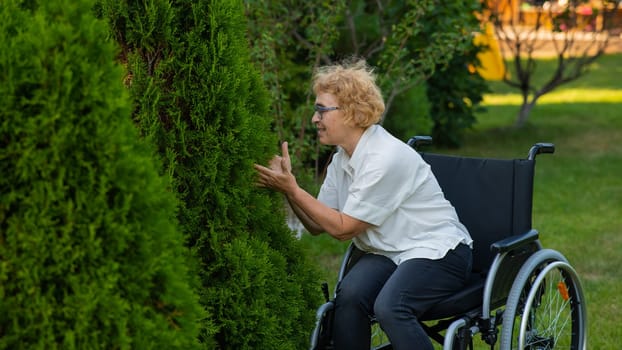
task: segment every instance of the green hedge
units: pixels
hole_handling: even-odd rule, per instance
[[[118,49],[107,41],[108,27],[92,15],[92,4],[87,1],[68,0],[17,1],[5,0],[0,7],[0,334],[0,349],[182,349],[197,348],[198,322],[205,315],[189,282],[183,238],[176,225],[176,198],[169,190],[171,183],[157,173],[161,167],[154,162],[152,147],[141,143],[130,118],[131,106],[128,95],[122,85],[123,71],[114,61]]]
[[[201,302],[210,314],[202,323],[201,340],[207,349],[298,349],[307,348],[316,308],[321,302],[316,268],[310,263],[285,223],[282,197],[255,187],[254,161],[264,163],[278,150],[276,137],[270,130],[269,96],[259,74],[250,61],[242,1],[174,1],[156,0],[143,2],[100,0],[97,7],[98,13],[109,21],[113,36],[123,49],[120,58],[128,67],[128,86],[135,102],[134,117],[143,135],[154,142],[164,163],[164,171],[174,177],[174,187],[182,202],[178,216],[189,247],[198,254]]]

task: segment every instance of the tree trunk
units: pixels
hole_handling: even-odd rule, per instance
[[[525,101],[522,104],[516,120],[514,125],[516,128],[520,128],[524,126],[527,121],[529,117],[529,115],[535,104],[536,99],[533,99],[531,102]]]

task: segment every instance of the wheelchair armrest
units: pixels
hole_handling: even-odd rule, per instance
[[[334,301],[328,301],[319,307],[316,313],[316,325],[311,335],[310,344],[310,350],[328,349],[327,345],[331,344],[332,334],[331,335],[332,329],[331,325],[332,321],[332,313],[334,309]]]
[[[490,247],[492,252],[499,253],[506,252],[513,249],[517,248],[526,244],[534,241],[538,239],[539,235],[538,230],[533,229],[523,234],[515,235],[494,243]]]

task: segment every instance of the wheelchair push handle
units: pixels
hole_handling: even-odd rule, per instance
[[[432,137],[430,136],[412,136],[407,142],[407,144],[417,151],[420,146],[432,145]]]
[[[535,157],[539,154],[546,153],[553,154],[555,151],[555,145],[552,143],[537,143],[533,145],[529,151],[528,155],[528,159],[531,160],[535,160]]]

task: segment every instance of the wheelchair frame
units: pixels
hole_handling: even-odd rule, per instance
[[[552,249],[544,249],[539,242],[539,232],[531,227],[531,209],[532,193],[528,193],[525,205],[529,212],[518,220],[524,222],[523,226],[514,226],[513,233],[491,243],[489,252],[493,255],[492,262],[487,270],[478,274],[482,278],[469,282],[463,291],[458,292],[436,310],[425,313],[420,321],[428,336],[443,346],[443,350],[461,350],[473,347],[473,339],[478,333],[484,342],[494,349],[498,341],[500,350],[529,349],[533,350],[548,349],[564,349],[585,350],[587,342],[587,312],[583,291],[577,273],[562,254]],[[329,296],[327,283],[322,285],[326,302],[316,310],[316,326],[311,335],[310,350],[326,350],[333,349],[330,332],[337,287],[331,300]],[[550,143],[536,143],[530,148],[526,161],[532,162],[529,183],[525,186],[533,191],[533,171],[536,155],[544,153],[554,153],[556,147]],[[351,243],[343,259],[338,276],[338,284],[362,253]],[[407,143],[417,151],[421,146],[431,144],[432,140],[430,136],[414,136]],[[393,349],[389,342],[371,348],[378,350]],[[431,164],[434,159],[426,159],[425,154],[420,152],[426,161]],[[480,299],[473,301],[474,296],[482,295]],[[447,190],[439,180],[444,192]],[[489,160],[482,158],[477,158],[485,162]],[[432,155],[443,157],[452,156]]]

